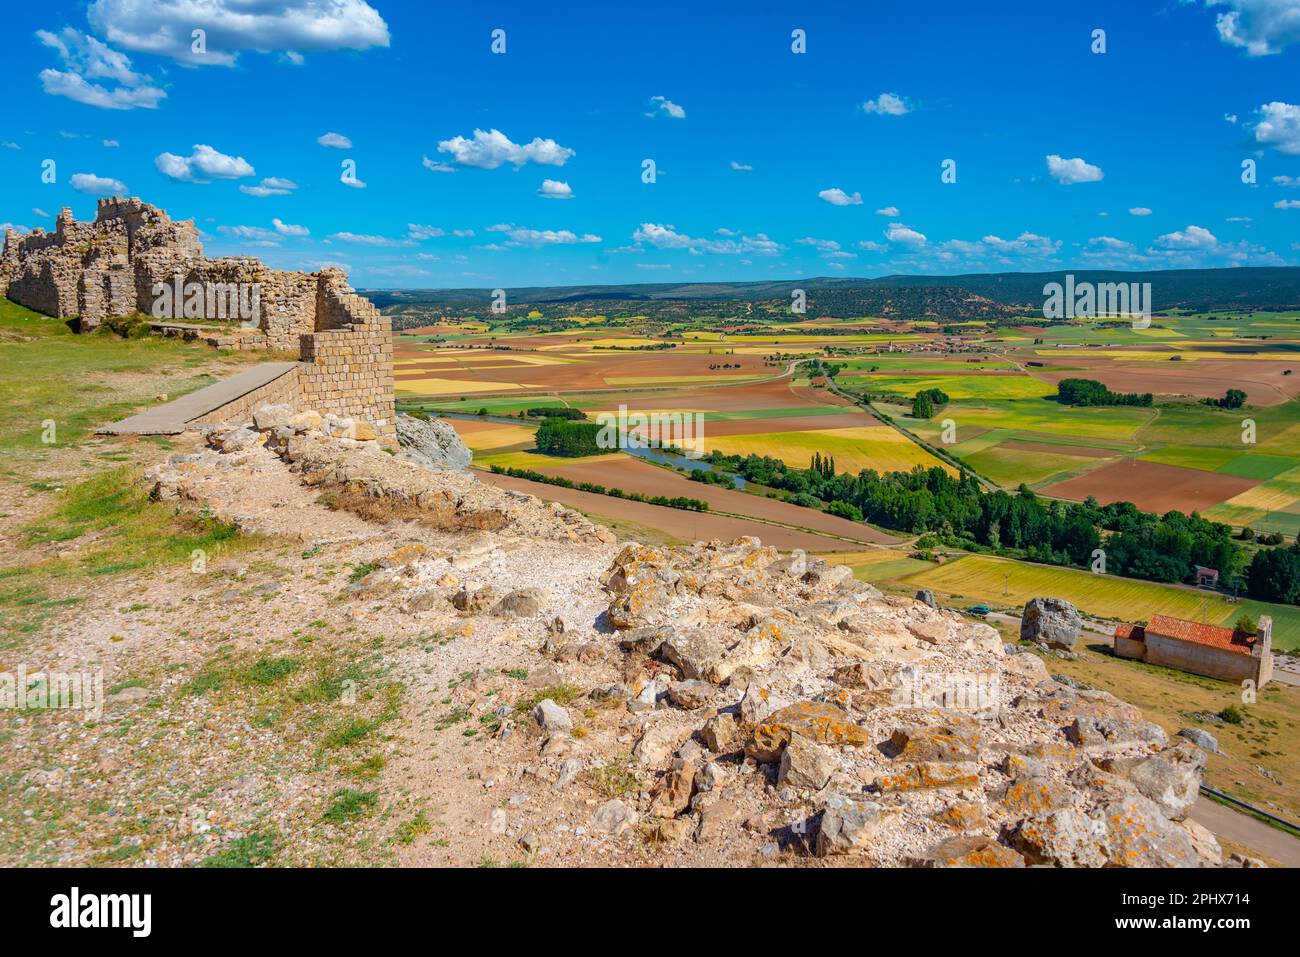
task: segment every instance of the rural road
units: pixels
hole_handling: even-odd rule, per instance
[[[1300,867],[1300,840],[1284,832],[1253,818],[1201,796],[1192,808],[1190,818],[1209,829],[1218,837],[1239,843],[1288,867]]]

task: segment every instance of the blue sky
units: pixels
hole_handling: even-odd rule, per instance
[[[1300,264],[1300,0],[1189,0],[817,3],[445,3],[380,0],[290,0],[280,3],[95,0],[9,6],[3,40],[7,105],[0,122],[0,224],[50,228],[60,206],[89,219],[97,196],[120,187],[198,224],[212,255],[251,254],[285,269],[344,264],[358,287],[442,287],[766,279],[922,272]],[[943,161],[956,161],[956,183],[942,182]],[[795,29],[806,32],[806,53],[791,51]],[[495,29],[505,30],[505,54],[491,51]],[[655,161],[655,182],[643,183],[643,161]],[[342,183],[344,161],[355,163],[355,183]],[[1096,29],[1105,30],[1105,53],[1093,53]],[[54,183],[41,181],[45,160],[54,160]],[[1246,160],[1255,163],[1255,183],[1241,181]],[[204,29],[205,49],[194,52],[194,28]]]

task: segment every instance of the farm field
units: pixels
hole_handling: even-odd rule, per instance
[[[1095,617],[1123,621],[1147,621],[1154,613],[1228,626],[1242,614],[1271,614],[1275,620],[1274,641],[1278,648],[1300,648],[1300,608],[1243,600],[1233,605],[1218,593],[1089,573],[1074,569],[1032,564],[992,556],[968,555],[899,579],[899,584],[911,589],[929,588],[958,604],[985,602],[993,606],[1021,606],[1029,599],[1047,594],[1069,600],[1082,611]]]

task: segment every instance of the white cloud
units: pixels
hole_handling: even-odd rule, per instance
[[[396,239],[380,235],[366,234],[358,234],[344,231],[332,234],[328,238],[329,240],[361,245],[381,247],[408,246],[415,244],[412,239]]]
[[[1224,114],[1223,118],[1227,123],[1232,124],[1236,124],[1238,121],[1238,116],[1235,114]]]
[[[1248,223],[1253,221],[1253,217],[1232,216],[1234,217],[1227,217],[1226,222],[1237,222]]]
[[[87,13],[91,26],[108,41],[130,50],[164,56],[192,65],[233,65],[241,51],[311,53],[342,49],[359,50],[389,46],[389,29],[379,13],[364,0],[282,0],[272,3],[243,0],[94,0]],[[192,31],[197,28],[206,31],[206,52],[193,51]]]
[[[1212,249],[1218,245],[1218,240],[1210,231],[1202,227],[1190,224],[1185,230],[1168,233],[1157,238],[1156,245],[1167,249]]]
[[[806,237],[795,241],[801,245],[806,245],[814,247],[820,252],[825,253],[830,253],[840,250],[840,245],[837,241],[820,239],[810,237]]]
[[[1206,7],[1229,7],[1229,11],[1217,13],[1216,26],[1221,39],[1226,44],[1246,50],[1248,56],[1264,56],[1278,53],[1288,45],[1300,43],[1300,4],[1293,0],[1206,0]]]
[[[681,106],[662,96],[653,96],[650,101],[652,109],[644,115],[651,117],[662,115],[675,119],[682,119],[686,118],[686,112]]]
[[[1272,178],[1272,183],[1285,187],[1300,188],[1300,178],[1292,177],[1288,175],[1279,175]]]
[[[750,254],[773,255],[779,253],[783,247],[761,232],[752,236],[742,235],[737,238],[711,239],[690,236],[679,232],[670,224],[642,223],[631,237],[636,243],[645,243],[658,249],[682,249],[694,254]]]
[[[898,217],[900,213],[899,209],[895,206],[888,206],[876,210],[874,214],[888,217]]]
[[[46,211],[38,207],[32,207],[32,213],[41,218],[50,218],[50,214]]]
[[[850,195],[839,187],[821,190],[818,194],[819,198],[833,205],[838,206],[861,205],[862,199],[859,192],[855,192]]]
[[[1145,207],[1133,207],[1128,210],[1130,215],[1138,217],[1144,217],[1152,214],[1152,209]]]
[[[1300,200],[1279,200],[1274,203],[1274,208],[1281,210],[1294,209],[1300,209]]]
[[[411,223],[408,226],[408,238],[417,241],[445,236],[445,232],[442,228],[430,225],[423,225]]]
[[[106,148],[116,148],[120,146],[119,141],[112,139],[103,139],[102,142],[102,146]]]
[[[471,238],[475,236],[475,231],[472,229],[453,229],[452,236],[460,238]]]
[[[506,163],[512,164],[517,169],[529,162],[545,165],[563,166],[565,162],[575,154],[573,150],[563,147],[552,139],[534,138],[530,143],[521,145],[513,142],[504,134],[494,128],[487,132],[475,128],[472,140],[460,135],[438,143],[438,151],[449,154],[458,165],[487,169],[495,169]]]
[[[1056,154],[1046,156],[1046,161],[1049,173],[1058,182],[1064,185],[1101,181],[1105,173],[1098,167],[1086,162],[1080,157],[1066,159]]]
[[[866,240],[856,243],[859,248],[872,252],[878,253],[887,251],[889,247],[885,244],[869,240]]]
[[[575,198],[572,189],[566,182],[549,179],[544,179],[538,192],[543,198],[565,200]]]
[[[455,169],[450,165],[433,160],[426,156],[422,156],[422,164],[425,168],[435,172],[441,172],[454,173]]]
[[[318,144],[324,147],[343,149],[351,149],[353,144],[349,138],[336,132],[328,132],[317,137]]]
[[[127,186],[119,180],[108,177],[101,177],[92,173],[76,173],[71,176],[69,181],[72,188],[80,192],[99,196],[116,195],[126,195],[129,191]]]
[[[734,160],[730,162],[730,168],[735,171],[752,171],[753,165],[743,164]]]
[[[244,244],[265,247],[276,247],[280,245],[281,234],[274,230],[261,227],[242,225],[230,226],[220,225],[217,230],[224,235],[241,240]]]
[[[890,242],[916,246],[925,244],[927,240],[926,236],[918,231],[900,223],[893,222],[889,224],[885,232],[885,236]]]
[[[894,93],[882,93],[875,99],[864,102],[862,106],[863,110],[868,113],[882,115],[901,116],[911,111],[912,107],[901,97]]]
[[[129,58],[90,35],[84,34],[67,26],[57,34],[38,29],[36,35],[44,45],[56,50],[65,70],[46,69],[38,73],[46,94],[65,97],[81,103],[103,109],[126,110],[138,108],[154,109],[166,95],[165,91],[153,85],[152,79],[134,71]]]
[[[306,226],[289,224],[284,222],[278,218],[273,218],[272,222],[276,232],[283,236],[300,237],[306,237],[311,233]]]
[[[188,158],[165,152],[155,157],[155,166],[163,174],[174,181],[195,183],[208,183],[215,179],[234,179],[256,175],[254,168],[241,157],[223,154],[205,144],[195,144],[192,153]]]
[[[994,252],[1006,256],[1033,258],[1041,258],[1053,256],[1060,250],[1061,242],[1025,230],[1014,240],[1004,240],[995,235],[986,235],[980,242]]]
[[[0,147],[15,150],[21,150],[21,146],[15,142],[9,141],[0,142]]]
[[[298,184],[290,180],[276,177],[269,177],[261,180],[258,186],[240,185],[239,189],[243,193],[257,197],[264,197],[286,195],[298,188]]]
[[[502,232],[510,239],[506,246],[531,245],[560,245],[598,243],[603,241],[600,236],[588,233],[579,235],[569,230],[541,230],[517,226],[513,224],[498,224],[488,228],[490,232]]]
[[[1300,155],[1300,106],[1278,101],[1274,101],[1262,106],[1256,111],[1261,117],[1254,128],[1256,142],[1273,148],[1286,155]]]

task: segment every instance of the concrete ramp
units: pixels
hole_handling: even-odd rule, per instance
[[[224,418],[246,417],[262,401],[290,401],[297,388],[298,362],[270,362],[260,364],[175,400],[149,409],[113,424],[96,429],[98,433],[117,435],[129,434],[142,435],[177,434],[197,425],[220,421]]]

